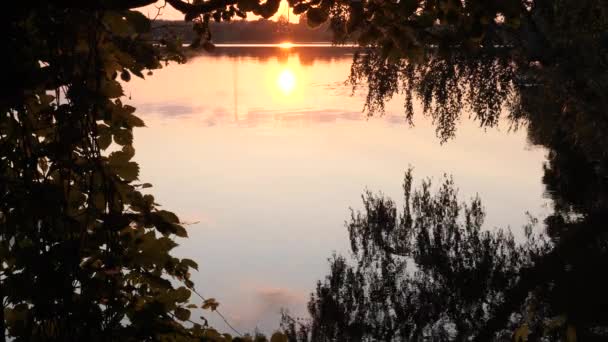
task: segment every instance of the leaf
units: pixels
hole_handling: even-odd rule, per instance
[[[276,332],[271,336],[270,341],[271,342],[288,342],[288,339],[286,335],[282,333],[278,332]]]
[[[100,149],[104,150],[108,148],[112,142],[112,138],[110,130],[108,126],[104,125],[98,125],[98,132],[97,143]]]
[[[209,298],[204,301],[201,307],[201,308],[206,310],[209,309],[212,311],[215,311],[219,305],[219,303],[214,299],[216,298]]]
[[[127,145],[123,146],[122,150],[113,152],[108,156],[110,164],[118,165],[119,164],[124,164],[128,162],[133,158],[135,151],[132,145]]]
[[[99,191],[93,194],[93,202],[94,206],[97,210],[101,212],[105,211],[106,207],[106,200],[105,195],[103,192]]]
[[[140,186],[143,188],[151,188],[153,185],[150,183],[144,183]]]
[[[196,270],[198,270],[198,265],[195,261],[186,258],[181,260],[181,263],[187,266]]]
[[[131,76],[128,70],[124,69],[123,70],[120,75],[121,79],[126,82],[129,82],[131,80]]]
[[[222,335],[214,329],[210,328],[205,330],[204,337],[212,341],[222,341]]]
[[[179,223],[179,218],[173,213],[169,211],[163,210],[156,211],[158,212],[156,213],[164,220],[169,223]]]
[[[515,331],[513,340],[515,341],[513,342],[524,342],[528,340],[529,331],[528,326],[525,322],[524,324],[517,329]]]
[[[179,224],[179,219],[174,213],[164,210],[159,210],[151,213],[151,221],[158,231],[165,235],[174,234],[180,237],[187,237],[187,232],[184,227]]]
[[[195,304],[189,304],[185,307],[193,309],[195,309],[199,307]]]
[[[137,163],[133,162],[126,162],[128,163],[116,164],[110,165],[116,174],[128,182],[132,181],[137,180],[139,173],[139,167]]]
[[[106,79],[104,80],[102,79],[100,87],[100,92],[109,98],[116,98],[120,97],[124,95],[122,85],[121,87],[120,83],[114,80]]]
[[[187,230],[182,226],[177,224],[173,224],[173,231],[172,231],[176,236],[186,238],[188,237]]]
[[[48,94],[40,94],[39,96],[38,94],[39,100],[41,105],[46,107],[47,106],[55,99],[55,96]]]
[[[326,21],[327,21],[329,15],[328,11],[321,8],[310,8],[306,13],[307,23],[309,27],[314,28],[319,26],[325,22]]]
[[[190,311],[190,310],[179,307],[174,310],[175,315],[178,319],[182,321],[186,321],[190,319],[191,312]]]
[[[574,325],[570,324],[569,324],[567,328],[566,335],[566,341],[569,342],[575,342],[577,341],[577,337],[576,328]]]
[[[121,129],[119,130],[115,130],[114,133],[114,141],[121,146],[128,145],[132,144],[133,140],[133,136],[131,130],[125,129]]]
[[[189,299],[191,295],[191,291],[185,287],[182,286],[180,287],[174,291],[174,295],[176,302],[187,302]]]
[[[48,170],[48,163],[46,158],[44,157],[40,158],[39,157],[39,162],[38,164],[40,168],[44,175]]]
[[[254,0],[238,0],[238,6],[239,10],[247,12],[247,11],[251,11],[255,9],[257,5],[257,2]]]
[[[310,7],[310,5],[305,3],[300,3],[296,5],[295,5],[293,9],[293,13],[296,15],[302,14],[303,13],[307,11]]]
[[[4,310],[5,318],[6,322],[9,327],[13,327],[16,325],[23,325],[26,320],[29,310],[27,304],[19,304],[12,308],[5,308]]]
[[[134,28],[137,33],[146,33],[150,31],[151,27],[151,21],[144,15],[138,11],[127,11],[124,15],[129,24]]]
[[[398,4],[400,12],[402,12],[400,14],[406,17],[410,16],[411,15],[415,12],[419,5],[419,1],[417,0],[400,0]]]
[[[107,28],[114,34],[123,37],[127,37],[134,33],[134,30],[130,22],[123,18],[122,13],[118,14],[115,12],[109,12],[103,17],[103,21]]]
[[[246,19],[247,17],[247,16],[246,12],[244,12],[240,10],[236,10],[235,12],[237,16],[241,18],[242,19]]]
[[[132,114],[127,116],[127,122],[129,126],[134,127],[144,127],[145,125],[144,121],[140,119],[140,118]]]

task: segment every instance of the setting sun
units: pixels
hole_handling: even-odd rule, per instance
[[[284,69],[279,75],[277,81],[278,86],[281,91],[286,95],[291,93],[294,89],[296,85],[296,78],[294,74],[291,70],[287,69]]]
[[[293,47],[293,43],[289,42],[283,42],[279,44],[279,47],[283,49],[289,49]]]

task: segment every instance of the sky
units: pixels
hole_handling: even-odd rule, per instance
[[[172,20],[183,20],[185,16],[168,4],[161,10],[161,14],[157,19]],[[161,0],[154,4],[139,8],[140,11],[152,19],[158,12],[157,8],[162,6],[165,2]],[[282,15],[288,16],[288,5],[286,0],[282,0],[281,4],[278,11],[276,15],[271,18],[271,20],[275,20]],[[300,17],[292,13],[289,13],[290,22],[297,23]],[[248,13],[247,20],[255,20],[260,17]]]

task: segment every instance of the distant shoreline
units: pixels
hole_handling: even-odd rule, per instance
[[[289,45],[285,45],[286,42],[273,43],[265,42],[250,42],[229,42],[213,43],[217,47],[274,47],[286,49],[294,48],[309,47],[322,47],[345,48],[352,48],[357,46],[354,44],[334,44],[331,42],[288,42]]]
[[[269,44],[285,42],[314,43],[331,44],[333,36],[328,24],[322,25],[318,28],[312,29],[302,22],[298,24],[290,23],[283,23],[267,20],[258,20],[254,21],[242,20],[234,20],[236,21],[218,22],[210,22],[211,41],[217,44],[226,44],[230,43],[247,44]],[[195,40],[196,35],[192,27],[192,23],[180,21],[166,21],[160,20],[153,22],[153,39],[173,38],[178,36],[184,43]]]

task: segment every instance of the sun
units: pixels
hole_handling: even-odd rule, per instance
[[[293,43],[289,42],[283,42],[278,45],[281,49],[289,49],[293,47]]]
[[[284,69],[279,75],[277,80],[277,84],[279,88],[283,93],[287,95],[291,93],[295,88],[296,84],[296,78],[294,74],[291,70],[287,69]]]

